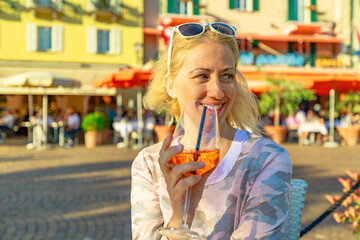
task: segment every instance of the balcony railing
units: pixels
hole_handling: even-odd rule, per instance
[[[87,12],[97,20],[102,21],[102,20],[107,21],[109,20],[116,21],[120,19],[122,13],[122,9],[121,0],[87,0]]]
[[[41,15],[45,15],[52,14],[50,15],[54,18],[60,17],[58,16],[61,15],[63,11],[64,4],[63,0],[26,0],[26,8],[33,12],[35,16]]]

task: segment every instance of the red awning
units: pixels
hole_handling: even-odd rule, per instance
[[[309,35],[318,34],[323,34],[330,33],[332,30],[332,26],[330,23],[316,22],[310,23],[306,23],[290,21],[290,22],[285,23],[281,28],[284,34],[287,35],[292,35],[305,34]]]
[[[160,32],[157,28],[145,27],[144,30],[144,34],[149,35],[156,35],[161,34],[161,30]]]
[[[93,86],[98,87],[102,87],[106,86],[107,87],[124,88],[141,87],[145,87],[152,75],[152,70],[146,70],[139,68],[128,68],[130,69],[126,69],[118,70],[117,72],[106,75],[103,78],[94,80],[92,83]]]
[[[283,79],[287,81],[295,81],[300,83],[303,88],[316,90],[316,95],[329,95],[330,88],[334,90],[338,92],[360,91],[360,76],[355,74],[318,74],[296,73],[291,73],[283,74],[279,76],[275,73],[255,72],[241,72],[244,76],[248,83],[249,89],[255,93],[267,92],[270,88],[266,81],[267,77],[275,78],[277,77]]]
[[[314,81],[312,89],[315,89],[317,95],[328,95],[330,90],[333,89],[338,92],[346,93],[350,91],[360,91],[360,76],[356,75],[351,76],[331,75],[328,76],[323,78],[318,79],[314,79]]]

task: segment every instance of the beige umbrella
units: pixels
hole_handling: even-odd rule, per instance
[[[69,78],[45,71],[39,71],[37,72],[27,72],[23,73],[0,78],[0,87],[11,88],[11,87],[18,88],[23,88],[25,87],[30,88],[34,88],[38,87],[42,88],[63,87],[78,87],[81,85],[80,82],[73,80]],[[43,130],[46,137],[47,135],[47,124],[48,118],[47,120],[48,110],[47,112],[48,104],[48,96],[44,90],[42,107],[43,113]],[[33,94],[28,94],[29,102],[29,116],[33,116]],[[44,143],[47,144],[47,137]]]

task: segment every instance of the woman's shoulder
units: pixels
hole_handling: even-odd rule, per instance
[[[162,143],[156,143],[156,144],[143,148],[138,154],[135,159],[134,162],[152,161],[158,160],[160,150],[161,150]]]
[[[255,152],[269,151],[272,152],[285,152],[287,153],[286,149],[277,143],[272,140],[265,137],[256,135],[256,134],[251,133],[247,132],[248,136],[247,144],[245,145],[248,150],[248,151]]]
[[[145,148],[140,151],[136,157],[132,164],[132,173],[134,174],[136,173],[140,175],[148,175],[153,177],[151,177],[154,181],[156,177],[160,171],[159,163],[158,163],[160,148],[161,150],[162,143],[158,143],[151,146]]]
[[[286,149],[275,142],[267,138],[250,133],[248,133],[249,136],[245,144],[242,152],[240,158],[245,165],[255,165],[259,168],[263,168],[266,164],[267,166],[270,162],[277,163],[288,167],[285,168],[291,168],[291,163],[289,155]]]

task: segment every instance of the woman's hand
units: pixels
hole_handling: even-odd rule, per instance
[[[190,162],[182,164],[177,165],[173,165],[170,161],[172,157],[182,152],[183,146],[180,144],[176,146],[170,146],[172,139],[172,134],[168,134],[167,138],[164,141],[160,153],[159,161],[160,167],[165,179],[167,186],[167,190],[169,194],[172,207],[173,213],[172,217],[168,225],[170,227],[178,227],[181,221],[185,200],[186,189],[191,187],[199,183],[201,179],[200,175],[185,177],[184,174],[188,172],[195,171],[204,167],[204,162]],[[194,207],[190,207],[189,215],[192,216],[194,212],[195,208]]]

